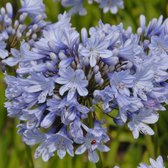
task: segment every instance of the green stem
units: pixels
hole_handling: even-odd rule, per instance
[[[117,134],[115,138],[113,137],[112,136],[112,141],[110,147],[111,150],[109,151],[107,157],[106,162],[106,166],[109,166],[110,168],[110,165],[114,165],[117,158],[117,155],[120,143],[119,140],[120,133],[122,132],[122,127],[120,127],[116,130],[117,132]]]
[[[150,156],[151,157],[155,158],[154,157],[155,153],[154,151],[154,148],[151,136],[145,136],[145,140],[147,149]]]
[[[29,161],[30,159],[29,165],[30,163],[30,168],[35,168],[34,165],[33,159],[32,156],[31,148],[27,145],[25,145],[26,147],[26,151]]]
[[[157,125],[154,125],[155,134],[154,138],[155,152],[155,157],[159,157],[157,156],[160,155],[160,148],[159,141],[158,130]]]
[[[99,161],[95,164],[96,168],[103,168],[103,164],[101,156],[99,152],[98,153],[99,157]]]

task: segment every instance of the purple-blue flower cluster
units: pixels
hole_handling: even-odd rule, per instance
[[[130,27],[125,30],[122,24],[116,25],[105,24],[100,21],[98,27],[91,27],[88,32],[84,27],[79,34],[71,25],[70,18],[66,13],[58,16],[58,22],[46,25],[40,38],[31,45],[28,41],[22,41],[20,50],[12,49],[11,52],[12,58],[7,58],[4,62],[10,65],[18,65],[16,77],[6,74],[6,78],[7,87],[6,92],[7,102],[4,104],[8,111],[8,115],[12,117],[17,117],[21,122],[18,126],[19,130],[24,142],[29,145],[39,144],[35,154],[35,159],[41,156],[45,162],[56,153],[62,159],[67,153],[72,156],[82,154],[87,151],[89,160],[95,163],[99,160],[97,151],[101,151],[106,152],[110,150],[106,145],[109,140],[107,129],[102,121],[102,117],[110,116],[116,124],[120,126],[126,124],[133,134],[134,138],[138,138],[140,133],[151,135],[155,134],[148,124],[153,124],[157,122],[159,118],[159,111],[165,111],[164,103],[168,103],[168,75],[167,71],[168,67],[168,20],[163,21],[162,15],[159,19],[152,19],[146,26],[145,16],[140,16],[140,26],[137,31],[137,33],[133,33]],[[37,9],[40,13],[41,8],[35,6],[34,1],[22,1],[23,7],[20,11],[28,12],[34,20]],[[5,45],[2,41],[0,52],[6,55]],[[32,11],[28,9],[33,5]],[[114,114],[117,108],[118,114]],[[40,0],[37,5],[41,4]]]
[[[0,57],[3,61],[3,63],[10,65],[8,66],[13,66],[17,64],[20,58],[20,55],[17,49],[20,47],[20,43],[25,42],[30,43],[28,44],[33,45],[34,41],[36,41],[38,37],[38,34],[41,30],[46,24],[47,23],[43,20],[46,18],[45,11],[45,7],[42,1],[43,0],[35,0],[37,1],[31,0],[21,0],[21,6],[19,10],[15,13],[13,12],[13,8],[11,3],[7,3],[6,6],[1,8],[0,11]],[[29,22],[26,20],[30,20]]]
[[[136,168],[165,168],[162,156],[157,156],[159,157],[155,160],[151,158],[149,159],[150,161],[150,165],[148,165],[145,163],[140,163],[138,167]],[[117,166],[113,167],[116,168],[120,168]]]
[[[88,3],[91,4],[94,2],[99,4],[99,8],[103,9],[103,12],[106,13],[109,11],[113,14],[116,14],[117,13],[119,9],[123,9],[124,8],[124,4],[123,0],[88,0]],[[87,13],[87,11],[84,6],[84,0],[60,0],[62,5],[62,6],[66,7],[70,7],[71,8],[68,13],[70,15],[77,13],[79,13],[79,15],[86,15]]]
[[[139,167],[137,168],[165,168],[162,156],[157,156],[159,157],[155,160],[151,158],[149,159],[150,161],[150,165],[148,165],[145,163],[140,163]]]

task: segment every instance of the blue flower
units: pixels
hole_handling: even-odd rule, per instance
[[[79,117],[76,117],[74,121],[75,122],[71,122],[70,127],[70,133],[73,138],[75,142],[82,143],[83,141],[83,133],[82,126],[82,122],[81,122]]]
[[[159,157],[155,160],[151,158],[150,159],[150,164],[152,165],[148,165],[145,163],[140,163],[138,167],[136,168],[165,168],[163,161],[163,160],[162,156],[157,156]],[[117,166],[116,166],[113,168],[121,168]]]
[[[24,129],[26,130],[23,132],[23,138],[22,138],[24,142],[28,145],[34,145],[44,141],[46,137],[45,135],[41,133],[38,129],[28,130]],[[23,130],[24,125],[19,125],[21,131],[21,127]]]
[[[154,99],[159,103],[164,103],[162,102],[167,103],[168,88],[166,83],[164,86],[160,85],[154,88],[150,94],[149,95],[150,97]]]
[[[103,8],[104,13],[108,12],[109,11],[114,14],[116,14],[118,12],[118,8],[122,8],[124,7],[123,2],[123,0],[88,0],[89,5],[90,4],[94,2],[92,1],[94,1],[99,4],[100,4],[99,7],[102,8]],[[86,15],[87,13],[86,9],[83,6],[84,1],[82,0],[61,0],[61,2],[62,6],[67,7],[71,7],[70,11],[68,13],[71,15],[77,13],[79,13],[81,15]]]
[[[67,125],[72,122],[75,122],[76,118],[81,117],[81,118],[85,118],[87,117],[87,113],[89,113],[90,109],[85,106],[81,104],[79,104],[77,100],[74,98],[70,101],[69,102],[66,98],[62,99],[58,97],[55,96],[55,97],[49,100],[48,99],[47,106],[48,104],[48,109],[50,112],[46,117],[48,122],[46,123],[53,122],[56,117],[56,115],[61,117],[61,121],[66,125]],[[49,125],[47,124],[46,124],[45,117],[44,120],[42,122],[42,126],[44,125]],[[49,115],[51,118],[48,119]],[[49,127],[51,125],[47,126]]]
[[[50,157],[52,157],[53,156],[55,151],[57,151],[57,155],[58,155],[60,159],[63,159],[67,152],[69,155],[74,156],[73,147],[73,141],[69,138],[67,133],[65,129],[66,128],[62,128],[58,133],[54,134],[48,135],[47,139],[36,149],[35,154],[35,158],[41,157],[39,156],[42,155],[42,159],[45,161],[48,161]]]
[[[119,114],[120,118],[124,121],[122,122],[126,122],[127,120],[127,113],[130,112],[134,112],[142,108],[143,108],[144,105],[143,104],[140,99],[132,96],[132,97],[125,96],[120,94],[118,94],[116,98],[117,104],[118,102],[119,110]]]
[[[53,91],[55,86],[54,87],[55,81],[54,83],[55,78],[51,78],[49,79],[44,76],[41,74],[37,74],[33,73],[29,78],[25,79],[24,84],[26,81],[27,85],[22,88],[26,91],[24,92],[33,93],[39,93],[38,99],[37,97],[39,103],[41,103],[45,102],[47,95],[51,96],[53,95]]]
[[[74,0],[76,1],[72,0],[62,0],[61,3],[63,6],[67,7],[71,7],[70,12],[69,10],[68,14],[73,15],[75,13],[79,13],[81,15],[86,15],[87,11],[86,10],[83,6],[83,0]]]
[[[84,57],[84,59],[89,59],[90,65],[92,67],[94,67],[99,59],[102,58],[108,58],[112,56],[112,51],[108,50],[109,45],[109,41],[107,40],[105,36],[101,35],[93,35],[89,38],[87,38],[87,35],[83,35],[82,37],[84,42],[84,46],[82,43],[79,47],[79,51],[80,55]]]
[[[143,103],[146,108],[157,110],[164,111],[167,109],[157,101],[157,100],[150,97],[147,97],[149,98],[145,101]]]
[[[59,72],[60,77],[59,77],[55,80],[56,82],[57,83],[62,85],[59,90],[60,95],[63,95],[67,90],[68,92],[67,99],[68,101],[72,99],[75,96],[76,90],[80,96],[87,96],[88,92],[88,90],[86,88],[88,84],[88,82],[85,78],[85,76],[84,72],[80,69],[74,70],[70,67],[69,67],[65,69],[60,69]]]
[[[99,91],[101,90],[95,90],[94,94],[94,98],[95,104],[99,101],[101,100],[102,102],[102,108],[105,112],[109,112],[112,111],[116,104],[115,105],[113,91],[111,87],[107,86],[107,87],[104,88],[106,89]]]
[[[101,151],[106,152],[110,150],[108,147],[103,144],[103,143],[108,141],[109,139],[109,138],[106,134],[106,130],[102,128],[98,122],[96,120],[93,129],[90,129],[83,125],[84,129],[88,132],[87,133],[85,137],[83,137],[82,141],[83,141],[81,146],[76,149],[75,154],[79,155],[80,154],[84,153],[87,149],[88,153],[88,159],[94,163],[98,162],[99,158],[98,153],[97,155],[96,149],[100,150]]]
[[[7,84],[8,82],[8,86],[5,92],[6,94],[6,98],[7,96],[8,100],[12,100],[13,98],[17,97],[22,94],[22,88],[20,87],[20,83],[19,79],[15,78],[17,77],[7,75],[6,73],[5,75],[5,80]]]
[[[147,61],[146,59],[146,65],[149,66],[149,64],[151,68],[150,68],[153,72],[154,73],[153,78],[154,79],[156,83],[163,82],[168,79],[168,75],[167,71],[168,67],[167,63],[168,59],[167,54],[158,52],[159,53],[155,52],[152,52],[150,57]]]
[[[123,0],[100,0],[100,8],[103,8],[103,12],[106,13],[109,11],[114,14],[116,14],[118,12],[118,8],[124,8]]]
[[[67,124],[72,123],[70,122],[77,120],[75,119],[79,117],[83,119],[88,117],[88,115],[86,114],[88,114],[90,110],[85,106],[81,104],[79,104],[77,100],[73,99],[71,101],[66,103],[67,106],[68,107],[63,109],[63,113],[61,115],[62,122],[67,125]]]
[[[45,5],[43,4],[43,0],[21,0],[22,7],[19,11],[19,12],[24,13],[24,12],[29,14],[30,16],[34,17],[38,15],[45,16]]]
[[[116,96],[118,92],[119,93],[125,95],[130,96],[130,92],[129,88],[132,88],[134,84],[135,77],[132,75],[131,75],[129,71],[119,71],[121,72],[116,72],[109,74],[109,76],[111,87],[113,91],[113,92]]]
[[[159,54],[162,53],[168,53],[168,43],[167,45],[168,41],[168,36],[166,35],[167,36],[163,35],[159,35],[161,36],[152,36],[151,39],[151,44],[149,44],[149,46],[151,50],[151,52],[158,52]]]
[[[72,50],[73,50],[78,46],[79,42],[79,34],[75,29],[71,28],[71,26],[70,19],[66,13],[63,14],[65,15],[59,15],[59,20],[57,23],[46,26],[45,30],[43,30],[43,36],[34,44],[35,46],[35,52],[40,54],[44,56],[42,57],[46,57],[46,55],[50,55],[51,52],[57,54],[59,54],[60,51],[64,53],[63,50],[64,52],[67,48],[67,55],[71,55],[73,53]]]
[[[137,73],[136,71],[135,78],[136,78],[134,82],[135,82],[134,86],[133,87],[133,94],[136,98],[138,96],[143,100],[147,100],[147,95],[146,95],[147,93],[152,91],[153,87],[154,71],[152,71],[150,67],[143,67],[141,68],[137,68]]]
[[[18,50],[14,48],[11,48],[11,49],[10,53],[11,52],[10,56],[2,61],[4,63],[11,67],[16,65],[21,62],[26,62],[30,60],[30,61],[32,60],[36,60],[37,58],[37,57],[39,58],[40,56],[36,56],[33,52],[33,57],[32,55],[30,51],[29,52],[30,46],[28,43],[21,43],[20,49]]]
[[[163,160],[162,156],[157,156],[159,157],[155,160],[151,158],[150,159],[150,164],[152,165],[148,165],[144,163],[139,163],[141,164],[137,167],[140,168],[165,168],[163,161]]]
[[[136,113],[132,113],[130,119],[131,117],[131,121],[128,124],[128,126],[132,132],[134,137],[135,138],[137,139],[139,137],[139,133],[143,133],[149,135],[153,135],[154,133],[154,131],[146,124],[153,124],[157,122],[159,117],[158,114],[154,111],[150,109],[142,108],[144,109],[142,109]]]

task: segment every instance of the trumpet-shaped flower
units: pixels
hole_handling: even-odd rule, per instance
[[[76,91],[80,96],[87,96],[88,92],[88,90],[86,88],[88,84],[88,82],[85,78],[84,72],[81,70],[80,69],[74,70],[70,67],[69,67],[65,69],[60,69],[59,72],[60,77],[59,77],[55,80],[56,82],[57,83],[62,85],[59,90],[60,94],[62,95],[67,91],[68,91],[67,100],[71,100],[75,95]]]
[[[48,138],[36,149],[35,154],[35,158],[41,157],[40,156],[41,154],[44,161],[48,161],[49,158],[54,155],[54,152],[57,151],[57,154],[61,160],[62,159],[65,157],[66,153],[66,151],[69,155],[74,156],[73,147],[73,141],[69,138],[67,133],[65,129],[66,128],[62,128],[57,134],[53,135],[48,135]]]
[[[19,11],[22,13],[24,12],[29,14],[31,14],[29,15],[34,17],[39,15],[44,16],[45,16],[45,5],[43,4],[43,0],[21,0],[22,7]]]
[[[105,37],[100,35],[101,36],[98,36],[94,35],[87,39],[87,35],[83,35],[84,40],[85,44],[86,45],[80,45],[79,48],[79,52],[81,56],[86,57],[83,59],[89,59],[90,65],[92,67],[94,67],[99,59],[102,58],[108,58],[112,56],[112,51],[108,50],[109,42]]]
[[[75,154],[81,154],[85,152],[87,149],[88,153],[88,156],[89,160],[95,163],[98,162],[99,158],[97,153],[96,150],[96,149],[101,151],[106,152],[110,150],[108,147],[103,144],[109,140],[109,138],[106,134],[106,130],[102,128],[98,122],[96,121],[93,129],[89,129],[85,126],[84,125],[84,129],[86,129],[87,133],[85,137],[83,137],[82,141],[83,141],[81,146],[76,149]]]
[[[140,131],[141,132],[148,135],[153,135],[154,133],[154,131],[146,124],[153,124],[157,122],[158,121],[158,117],[159,117],[157,113],[150,109],[145,109],[145,108],[141,110],[136,113],[131,114],[131,120],[128,124],[128,126],[132,132],[135,139],[136,137],[136,140],[139,136]]]

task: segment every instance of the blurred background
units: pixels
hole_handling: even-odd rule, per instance
[[[168,152],[168,116],[167,112],[161,112],[159,122],[153,128],[155,131],[155,136],[143,136],[142,134],[138,140],[134,140],[132,135],[128,128],[126,127],[119,128],[114,125],[110,118],[106,118],[109,124],[108,126],[109,134],[111,138],[111,142],[108,144],[111,148],[110,152],[101,155],[103,163],[102,168],[111,168],[115,165],[119,165],[122,168],[136,168],[140,162],[144,162],[149,163],[149,157],[156,158],[160,155],[164,156],[163,157],[167,168],[168,166],[167,158]],[[33,156],[35,147],[30,148],[23,143],[21,139],[18,135],[16,126],[18,123],[18,121],[14,119],[8,118],[7,113],[4,107],[5,95],[4,97],[5,88],[5,84],[3,78],[3,74],[4,73],[0,72],[0,168],[95,168],[95,165],[87,161],[87,155],[71,157],[67,155],[62,161],[56,156],[51,159],[46,163],[40,159],[34,160]],[[162,14],[166,19],[168,16],[168,0],[124,0],[125,7],[124,10],[119,10],[119,13],[117,15],[113,15],[110,13],[105,14],[100,10],[97,4],[87,5],[87,0],[85,6],[88,12],[87,16],[80,16],[76,15],[72,17],[72,24],[79,32],[83,26],[87,28],[87,29],[92,26],[96,26],[100,18],[104,23],[117,24],[123,22],[124,27],[132,26],[134,31],[135,31],[139,24],[139,18],[140,14],[144,14],[148,21],[154,17],[158,18]],[[57,21],[57,17],[59,13],[62,13],[66,10],[59,5],[61,4],[52,0],[44,0],[46,7],[48,18],[48,20],[53,22]],[[5,3],[10,1],[14,5],[16,10],[19,0],[0,0],[0,7],[2,7]]]

